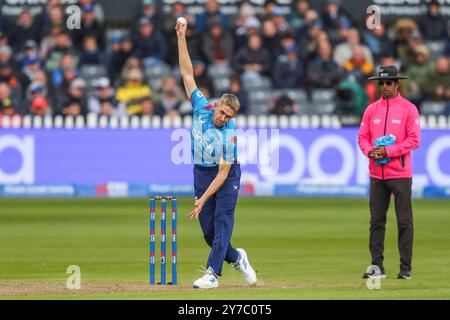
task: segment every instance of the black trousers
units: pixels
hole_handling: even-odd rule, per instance
[[[412,192],[412,178],[403,179],[381,180],[371,178],[370,185],[370,212],[371,216],[370,225],[370,237],[369,246],[373,265],[383,266],[384,256],[383,254],[384,250],[385,230],[387,213],[390,204],[391,194],[394,194],[395,208],[397,218],[398,234],[398,247],[400,255],[400,270],[411,271],[412,256],[413,250],[413,216],[411,196]]]

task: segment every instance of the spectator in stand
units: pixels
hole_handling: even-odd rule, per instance
[[[277,2],[274,0],[266,0],[264,4],[264,12],[261,14],[260,19],[262,21],[268,20],[271,18],[273,9],[278,6]]]
[[[315,53],[317,48],[317,39],[319,35],[323,32],[322,26],[323,26],[317,15],[316,11],[311,10],[307,14],[304,26],[297,32],[296,39],[297,43],[300,43],[300,57],[302,61],[309,61]]]
[[[269,75],[272,66],[270,63],[270,53],[262,46],[261,39],[258,35],[253,35],[249,38],[247,47],[242,48],[235,54],[234,61],[234,67],[237,72],[242,73],[242,81],[253,81],[260,78],[261,76],[265,76]]]
[[[133,42],[134,46],[134,54],[141,59],[146,67],[160,65],[166,65],[164,60],[167,54],[167,48],[166,41],[162,33],[155,29],[153,24],[149,18],[143,17],[139,22],[139,33],[135,37]]]
[[[8,46],[9,42],[8,37],[6,33],[0,29],[0,47],[3,46]],[[1,11],[0,13],[1,15]]]
[[[273,83],[275,88],[282,89],[293,89],[298,88],[302,85],[303,71],[303,67],[301,62],[298,57],[298,49],[296,45],[292,45],[287,47],[284,55],[279,56],[273,70]]]
[[[379,62],[382,56],[394,54],[394,43],[390,39],[386,31],[385,25],[381,24],[380,26],[372,30],[368,29],[364,29],[362,35],[363,41],[368,47],[373,54],[374,62],[377,63]]]
[[[202,61],[198,60],[192,60],[194,78],[196,82],[197,86],[207,87],[210,93],[214,96],[215,96],[215,91],[213,79],[207,74],[206,64]]]
[[[64,30],[66,29],[66,21],[65,19],[63,7],[59,4],[58,5],[54,5],[47,8],[48,12],[46,13],[47,17],[45,18],[45,22],[43,23],[42,34],[44,37],[50,34],[53,29],[56,28]]]
[[[352,27],[352,23],[348,15],[343,12],[342,7],[342,0],[328,0],[324,11],[322,15],[322,21],[325,29],[330,36],[332,43],[336,43],[342,40],[344,35],[346,31]]]
[[[111,114],[119,116],[126,114],[126,107],[124,103],[120,102],[115,99],[115,93],[114,89],[111,85],[110,81],[107,77],[103,77],[93,81],[93,84],[96,89],[96,93],[88,98],[87,106],[89,112],[99,114],[105,114],[102,110],[103,105],[106,101],[106,105],[104,106],[105,110],[109,110],[109,106],[111,106]]]
[[[219,4],[217,0],[207,0],[205,3],[204,11],[196,17],[196,23],[197,31],[201,33],[205,32],[214,24],[220,24],[224,30],[230,30],[231,26],[229,19],[227,15],[221,12]]]
[[[18,113],[11,97],[11,94],[9,86],[4,82],[0,82],[0,115],[5,116],[12,116]]]
[[[64,74],[66,70],[76,70],[74,73],[73,78],[70,78],[69,82],[70,82],[74,79],[76,74],[78,74],[78,71],[76,69],[77,64],[77,59],[72,53],[68,52],[64,54],[60,61],[59,67],[55,69],[50,73],[51,77],[51,83],[53,87],[58,87],[62,85],[64,81]]]
[[[278,97],[275,99],[273,107],[271,107],[271,111],[270,113],[274,115],[294,115],[298,113],[298,106],[295,101],[295,98],[289,94],[282,94],[282,95]]]
[[[40,43],[41,33],[40,26],[35,23],[34,18],[32,14],[28,9],[24,9],[19,16],[15,25],[13,25],[11,29],[8,33],[9,37],[9,43],[12,48],[17,51],[20,51],[24,44],[28,40],[33,40],[37,43]]]
[[[248,92],[242,88],[240,76],[239,74],[233,74],[230,78],[230,86],[226,91],[222,92],[220,96],[226,93],[231,93],[237,96],[240,103],[240,106],[239,113],[244,115],[247,114],[248,110],[249,101]]]
[[[407,66],[414,58],[413,54],[410,47],[410,40],[412,37],[419,38],[420,32],[417,23],[413,19],[409,18],[399,18],[395,23],[393,28],[395,37],[394,43],[395,47],[395,56],[399,59],[403,61],[403,67]],[[406,58],[410,60],[406,62],[404,60]]]
[[[22,67],[24,66],[24,62],[28,57],[33,56],[37,56],[40,58],[42,57],[38,46],[33,40],[27,40],[24,45],[23,51],[21,52],[17,52],[16,57],[16,61],[20,61],[19,65]]]
[[[325,44],[317,47],[317,56],[309,62],[308,67],[308,76],[309,86],[313,88],[334,88],[340,81],[343,77],[343,70],[336,64],[332,58],[332,48],[331,44]]]
[[[77,29],[71,31],[70,33],[72,36],[73,43],[77,50],[81,50],[83,45],[83,40],[86,35],[91,35],[96,37],[99,48],[102,50],[105,48],[106,41],[105,38],[105,31],[102,25],[97,19],[95,11],[95,7],[91,4],[87,4],[82,7],[82,12],[81,29],[77,30]]]
[[[105,21],[105,14],[102,5],[96,0],[78,0],[78,5],[81,7],[89,6],[93,7],[93,11],[96,19],[99,23],[99,24],[103,25]]]
[[[270,56],[271,65],[274,65],[276,59],[282,52],[280,45],[280,40],[281,38],[279,34],[273,21],[271,20],[264,20],[262,27],[262,35],[263,47],[269,52]]]
[[[1,100],[0,98],[0,121],[2,117],[12,117],[16,115],[17,113],[11,100],[9,99]]]
[[[60,30],[58,34],[56,34],[55,41],[55,46],[48,51],[45,62],[45,69],[49,72],[51,72],[58,67],[63,56],[68,53],[72,52],[72,43],[71,39],[68,34]]]
[[[447,40],[447,42],[443,51],[442,54],[448,57],[449,59],[450,57],[450,36]]]
[[[415,52],[418,46],[424,45],[424,42],[422,37],[419,32],[420,31],[414,31],[409,37],[405,46],[398,47],[398,58],[402,61],[402,65],[405,70],[413,64],[414,64],[415,58]]]
[[[142,73],[142,66],[141,62],[137,57],[133,56],[132,56],[126,61],[121,74],[122,80],[122,81],[126,81],[128,73],[132,70],[136,70]]]
[[[431,61],[429,49],[424,45],[416,47],[415,54],[415,62],[406,70],[406,74],[409,79],[407,80],[408,88],[408,96],[409,100],[419,107],[423,101],[423,95],[420,90],[420,83],[425,78],[427,74],[431,73],[435,70],[434,63]]]
[[[22,88],[26,89],[35,79],[38,72],[41,71],[41,61],[39,57],[35,55],[33,56],[29,56],[24,59],[23,63],[24,65],[22,69],[21,73],[19,77]]]
[[[35,99],[40,98],[44,98],[48,102],[49,99],[47,97],[48,93],[48,89],[46,85],[45,81],[41,80],[40,81],[36,81],[30,84],[30,85],[27,89],[25,95],[24,103],[22,105],[20,112],[25,114],[26,113],[30,112],[30,107]],[[43,73],[44,78],[45,77],[45,73]]]
[[[130,37],[126,35],[122,35],[113,37],[110,50],[108,53],[107,64],[109,77],[114,85],[120,76],[126,62],[131,56],[133,51],[133,43]]]
[[[141,111],[137,115],[141,117],[146,116],[152,116],[156,115],[161,116],[163,115],[163,112],[160,107],[156,107],[154,102],[152,98],[149,96],[147,96],[142,98],[140,103],[141,105]]]
[[[164,35],[168,38],[172,37],[174,33],[174,28],[175,22],[178,17],[184,17],[189,23],[189,28],[187,29],[193,28],[192,23],[194,19],[193,18],[188,12],[185,4],[180,1],[177,1],[172,4],[171,8],[170,13],[164,15],[164,21],[163,23],[164,27],[163,29]]]
[[[285,16],[284,15],[283,10],[281,7],[277,6],[272,9],[271,15],[270,19],[273,21],[277,29],[279,34],[282,35],[282,36],[291,32],[291,28],[286,20]]]
[[[360,36],[358,30],[354,28],[350,28],[346,34],[346,41],[336,46],[334,52],[333,57],[334,61],[343,68],[345,63],[352,59],[354,52],[354,46],[361,46],[365,58],[368,62],[373,63],[373,58],[372,54],[367,46],[361,44],[360,40]]]
[[[56,45],[56,40],[57,36],[64,30],[60,27],[54,27],[49,30],[48,34],[44,36],[40,44],[42,58],[43,56],[44,60],[47,56],[51,48],[54,48]]]
[[[137,114],[141,112],[140,99],[145,96],[151,96],[152,92],[151,88],[147,85],[143,83],[144,78],[142,72],[138,69],[132,68],[124,71],[124,78],[125,82],[122,86],[117,89],[116,98],[119,102],[125,103],[127,111],[127,113],[132,115]]]
[[[9,89],[10,97],[14,106],[18,107],[20,103],[22,96],[22,87],[19,80],[15,75],[13,65],[9,62],[0,62],[0,83],[4,83],[8,85]]]
[[[0,63],[12,63],[11,57],[12,53],[12,52],[11,48],[7,45],[3,45],[1,46],[0,47]]]
[[[163,31],[163,18],[160,12],[157,7],[156,0],[142,0],[142,5],[140,13],[136,20],[138,22],[143,18],[150,20],[155,28],[162,32]],[[139,28],[139,22],[138,25],[134,26],[132,30],[133,30],[135,34]],[[174,22],[173,20],[171,21],[172,25],[172,32],[174,27]]]
[[[344,65],[344,69],[347,75],[353,75],[361,84],[365,83],[366,78],[373,73],[374,66],[372,62],[367,59],[364,54],[364,49],[361,45],[357,45],[353,47],[353,54],[351,59],[347,61]]]
[[[234,34],[235,50],[236,50],[246,45],[248,38],[251,34],[255,34],[258,33],[261,27],[261,24],[259,20],[256,16],[256,12],[253,6],[247,2],[243,2],[239,10],[239,15],[235,23],[235,36]]]
[[[47,115],[51,113],[48,101],[43,97],[38,97],[34,99],[33,100],[30,106],[30,111],[31,115],[36,116],[43,116]]]
[[[450,100],[450,63],[448,57],[441,56],[436,60],[436,64],[434,69],[427,73],[425,75],[420,85],[420,89],[424,95],[425,99],[434,100],[446,101]]]
[[[309,0],[297,0],[294,2],[293,0],[292,4],[296,3],[295,4],[295,6],[291,9],[291,13],[288,17],[288,22],[291,28],[296,29],[303,27],[305,20],[305,18],[306,12],[310,10],[310,5]]]
[[[223,29],[221,25],[215,22],[210,28],[208,32],[205,33],[202,40],[202,47],[203,53],[207,60],[208,64],[229,64],[232,58],[233,52],[233,39],[230,33]]]
[[[87,35],[83,41],[83,49],[80,54],[79,65],[80,67],[84,65],[104,65],[104,59],[101,53],[97,43],[97,38],[92,35]]]
[[[68,93],[63,93],[58,97],[57,104],[55,108],[55,114],[61,114],[65,116],[69,115],[72,116],[82,115],[86,115],[88,111],[87,107],[86,84],[84,80],[80,78],[76,78],[70,83]]]
[[[424,38],[428,40],[443,40],[448,39],[448,30],[449,26],[448,17],[443,16],[440,10],[440,5],[439,1],[435,0],[431,0],[427,6],[427,14],[419,20],[419,24],[421,32]]]
[[[159,103],[163,109],[164,113],[169,115],[174,116],[178,115],[181,104],[185,99],[184,94],[177,81],[175,77],[171,76],[165,76],[162,81],[160,89],[158,91],[158,95]]]

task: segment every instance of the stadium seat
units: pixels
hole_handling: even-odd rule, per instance
[[[216,91],[218,94],[228,89],[230,85],[230,82],[229,78],[214,78],[213,81],[214,87]]]
[[[421,105],[421,113],[424,115],[441,115],[444,111],[446,107],[446,102],[436,101],[424,101]]]
[[[150,80],[154,78],[161,78],[170,74],[171,71],[169,66],[165,65],[160,65],[156,66],[146,67],[144,71],[144,74],[147,79]]]
[[[213,64],[209,66],[207,70],[207,74],[212,78],[229,78],[233,72],[233,71],[229,65],[223,64]]]
[[[435,59],[441,55],[442,55],[444,49],[446,44],[445,41],[425,41],[425,45],[429,48],[431,60],[437,60]]]
[[[272,86],[271,79],[267,77],[260,77],[259,79],[251,81],[245,82],[243,84],[244,89],[249,91],[257,89],[270,89]]]
[[[330,102],[334,100],[335,96],[335,90],[331,89],[314,89],[311,94],[311,100],[314,102]]]

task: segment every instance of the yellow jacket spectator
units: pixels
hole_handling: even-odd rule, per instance
[[[125,81],[124,85],[118,88],[116,95],[117,100],[126,104],[128,114],[137,114],[141,112],[141,106],[140,102],[143,97],[150,96],[152,95],[152,91],[150,87],[143,83],[143,75],[141,71],[133,69],[129,71],[124,75]]]

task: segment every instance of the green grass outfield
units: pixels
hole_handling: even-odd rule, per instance
[[[397,236],[395,212],[389,211],[386,240],[385,265],[388,278],[382,281],[380,290],[369,290],[361,276],[370,262],[368,247],[369,213],[367,200],[282,198],[241,198],[238,205],[233,241],[234,246],[245,248],[254,267],[258,271],[259,285],[255,288],[248,288],[231,266],[225,263],[219,289],[205,291],[192,290],[191,283],[202,274],[196,271],[205,261],[209,251],[202,238],[198,222],[189,220],[186,216],[192,207],[193,199],[182,197],[179,201],[179,287],[149,287],[148,282],[149,220],[147,199],[53,199],[0,199],[0,298],[7,299],[267,299],[450,299],[450,200],[415,200],[415,241],[413,267],[413,279],[409,281],[395,280],[399,260],[396,242]],[[81,291],[70,291],[65,286],[67,277],[66,270],[69,265],[78,265],[81,269]]]

